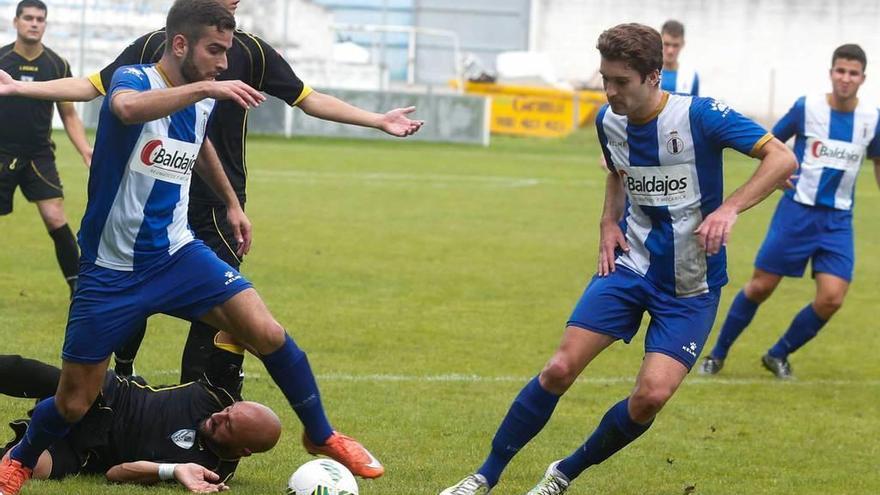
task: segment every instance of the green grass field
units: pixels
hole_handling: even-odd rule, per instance
[[[387,474],[380,480],[361,482],[361,494],[434,494],[478,467],[497,426],[520,387],[539,370],[555,348],[568,315],[595,269],[603,180],[593,133],[589,130],[562,141],[497,139],[490,148],[415,143],[253,138],[249,142],[250,177],[248,211],[256,229],[253,249],[243,268],[275,315],[310,354],[331,419],[337,428],[358,438],[385,462]],[[815,341],[791,358],[798,381],[781,384],[760,367],[759,358],[813,295],[812,280],[786,280],[736,345],[719,379],[690,376],[647,434],[609,461],[588,471],[572,486],[571,494],[879,494],[880,334],[876,318],[880,264],[872,251],[880,242],[880,196],[868,165],[859,182],[856,213],[857,273],[845,306]],[[67,288],[55,263],[53,247],[33,207],[18,194],[14,215],[0,219],[0,339],[3,351],[58,363],[67,311]],[[643,352],[641,335],[630,345],[616,344],[593,363],[561,402],[546,429],[513,461],[495,494],[521,494],[528,490],[550,464],[582,443],[608,407],[629,393]],[[310,458],[299,445],[300,424],[255,358],[247,359],[246,397],[274,407],[286,426],[276,450],[243,461],[232,486],[236,494],[282,494],[289,474]],[[153,383],[175,382],[187,323],[161,316],[153,318],[136,368]],[[716,330],[734,294],[747,279],[778,195],[740,217],[729,248],[731,284],[724,293]],[[107,485],[100,477],[81,477],[67,482],[31,482],[23,494],[181,493],[181,487],[143,488]],[[86,173],[63,135],[58,135],[68,217],[76,227],[84,209]],[[755,162],[730,153],[726,167],[728,193],[753,170]],[[7,421],[23,415],[32,402],[6,398],[0,402],[0,417]]]

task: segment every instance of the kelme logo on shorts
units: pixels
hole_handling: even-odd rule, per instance
[[[188,184],[200,149],[200,144],[186,142],[145,132],[139,141],[130,160],[130,168],[135,171],[162,181],[180,184]]]
[[[695,198],[694,178],[690,166],[686,164],[656,167],[627,167],[618,171],[627,192],[632,202],[640,205],[651,206],[666,206],[680,203]]]

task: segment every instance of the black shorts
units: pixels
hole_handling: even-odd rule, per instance
[[[203,204],[190,204],[188,211],[188,221],[197,238],[201,240],[215,252],[219,258],[238,270],[243,260],[236,255],[238,244],[227,219],[225,206],[215,206]]]
[[[56,167],[54,151],[52,147],[47,147],[39,151],[26,154],[9,154],[0,152],[0,215],[5,215],[13,212],[13,199],[16,187],[21,187],[22,192],[26,199],[31,202],[57,198],[63,198],[63,187]]]

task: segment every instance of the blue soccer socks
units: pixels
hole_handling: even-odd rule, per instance
[[[606,412],[599,425],[583,445],[557,465],[557,470],[563,474],[569,480],[573,480],[589,467],[600,463],[642,435],[651,425],[653,421],[644,425],[637,423],[631,419],[628,410],[628,398],[616,404]]]
[[[822,327],[826,324],[827,320],[822,320],[812,307],[812,304],[809,304],[796,315],[787,331],[779,340],[768,352],[770,356],[781,359],[785,359],[790,354],[796,351],[816,336]]]
[[[43,451],[48,449],[52,444],[64,437],[73,425],[69,423],[62,417],[55,404],[55,399],[52,397],[37,403],[25,435],[18,445],[11,450],[10,457],[21,462],[23,466],[33,469]]]
[[[553,394],[546,390],[540,385],[539,378],[535,377],[524,387],[514,401],[498,429],[492,443],[491,452],[477,473],[485,477],[490,487],[497,484],[502,472],[517,452],[527,444],[544,426],[552,415],[560,396]]]
[[[751,301],[746,297],[742,289],[736,296],[733,301],[710,356],[720,359],[726,358],[730,348],[743,331],[751,322],[760,304]]]
[[[285,342],[279,349],[268,355],[263,356],[262,360],[267,371],[281,390],[303,424],[308,437],[315,445],[323,445],[333,432],[322,405],[317,384],[306,355],[294,342],[289,335],[285,335]]]

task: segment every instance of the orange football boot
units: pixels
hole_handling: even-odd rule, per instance
[[[323,446],[316,445],[303,433],[302,440],[304,446],[308,453],[315,455],[323,455],[331,458],[339,462],[355,475],[364,478],[378,478],[384,474],[384,467],[374,456],[355,439],[334,431]]]
[[[22,465],[19,461],[10,459],[7,454],[0,463],[0,495],[17,495],[23,486],[32,476],[32,470]]]

